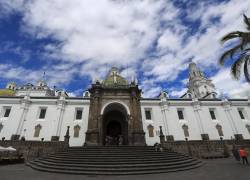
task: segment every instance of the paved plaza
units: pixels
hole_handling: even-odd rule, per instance
[[[206,160],[204,165],[197,169],[186,171],[170,173],[160,174],[145,175],[127,176],[95,176],[73,175],[63,174],[49,173],[38,171],[36,171],[28,167],[23,164],[0,166],[0,180],[60,180],[80,180],[84,179],[84,180],[88,179],[93,180],[125,180],[129,179],[132,180],[136,179],[137,180],[177,180],[215,180],[246,180],[250,178],[250,165],[242,165],[237,162],[232,158],[227,159]]]

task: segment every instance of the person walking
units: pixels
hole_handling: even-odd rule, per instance
[[[232,153],[234,157],[236,160],[236,161],[240,162],[240,157],[239,152],[236,146],[234,144],[232,151]]]
[[[154,145],[154,146],[156,153],[159,149],[159,144],[156,142]]]
[[[241,147],[239,151],[240,156],[242,159],[244,165],[246,161],[246,164],[250,164],[248,163],[247,154],[247,153],[245,149],[242,147]]]

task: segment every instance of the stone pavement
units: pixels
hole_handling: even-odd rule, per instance
[[[227,159],[223,159],[209,160],[204,161],[205,165],[197,169],[186,171],[169,173],[161,174],[143,175],[131,176],[95,176],[73,175],[63,174],[49,173],[38,171],[36,171],[28,167],[23,164],[0,166],[0,180],[84,180],[88,179],[91,180],[128,180],[126,179],[135,180],[180,180],[246,180],[250,179],[250,165],[246,166],[238,163],[232,157]]]

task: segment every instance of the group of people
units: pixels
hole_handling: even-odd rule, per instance
[[[106,147],[108,145],[123,145],[123,136],[121,135],[113,137],[111,136],[106,136],[105,139],[105,143]]]
[[[162,145],[156,142],[154,145],[155,151],[158,152],[162,152],[163,150],[163,149]]]
[[[242,163],[245,164],[249,164],[248,161],[247,157],[248,155],[246,150],[244,150],[246,149],[242,147],[239,149],[235,146],[233,146],[232,152],[234,157],[235,157],[236,160],[240,162],[241,159],[242,161]]]

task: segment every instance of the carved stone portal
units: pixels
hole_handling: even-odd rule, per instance
[[[114,139],[118,139],[121,135],[123,140],[123,145],[145,145],[145,134],[143,130],[143,126],[142,122],[141,113],[140,99],[141,91],[135,83],[128,84],[126,80],[118,74],[116,68],[112,68],[109,74],[105,80],[101,84],[99,81],[95,82],[89,90],[90,94],[90,103],[88,125],[88,129],[86,133],[86,139],[85,141],[87,145],[105,145],[105,140],[109,135],[114,143],[118,142]]]

